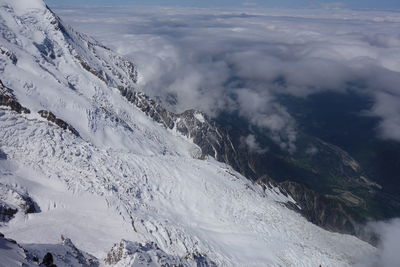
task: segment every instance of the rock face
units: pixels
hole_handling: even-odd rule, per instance
[[[6,203],[1,201],[0,202],[0,222],[7,222],[11,220],[18,211],[18,210],[12,207]]]
[[[11,61],[13,65],[14,63],[14,66],[17,62],[18,61],[17,58],[14,53],[13,53],[7,49],[8,48],[2,47],[0,45],[0,55],[4,56],[5,57]]]
[[[33,260],[31,260],[25,249],[21,246],[14,240],[7,238],[2,234],[0,232],[0,260],[1,258],[0,265],[3,266],[36,266],[39,264]]]
[[[288,181],[286,182],[279,183],[279,187],[285,190],[288,194],[292,196],[293,198],[301,208],[301,209],[293,205],[294,209],[307,218],[313,223],[317,225],[323,225],[328,230],[344,233],[355,235],[359,234],[359,228],[358,224],[344,208],[344,207],[340,202],[330,199],[307,188],[305,186],[298,183]]]
[[[0,184],[0,222],[7,222],[11,220],[17,212],[21,212],[25,214],[36,213],[40,212],[40,208],[31,198],[28,194],[22,191],[12,187],[8,185]]]
[[[55,267],[56,265],[55,266],[53,256],[52,254],[48,252],[44,257],[42,263],[40,265],[48,267]]]
[[[64,121],[56,117],[52,112],[44,110],[40,110],[38,113],[44,118],[51,122],[52,122],[61,128],[69,131],[75,135],[79,137],[79,134],[77,130],[76,130],[70,125]]]
[[[212,120],[205,114],[199,111],[193,110],[188,110],[182,113],[178,114],[168,111],[160,104],[143,93],[134,91],[134,88],[118,88],[124,97],[147,115],[157,122],[172,130],[173,129],[184,136],[192,139],[194,143],[200,147],[202,151],[202,157],[211,156],[222,162],[226,163],[238,170],[243,170],[239,161],[239,156],[237,155],[237,151],[225,130],[218,126],[216,122]]]
[[[115,244],[111,251],[107,255],[105,262],[110,265],[115,266],[133,267],[136,266],[150,266],[154,267],[159,266],[183,266],[213,267],[217,265],[202,254],[188,255],[183,258],[170,255],[161,250],[155,243],[147,243],[143,244],[122,240],[119,244]]]
[[[49,267],[62,266],[95,267],[99,266],[99,261],[93,256],[76,248],[70,239],[66,238],[59,244],[19,244],[14,240],[4,237],[4,235],[0,233],[0,266],[42,266]]]
[[[118,87],[122,95],[130,102],[155,121],[163,125],[167,128],[172,129],[174,128],[174,119],[176,115],[168,111],[164,108],[158,103],[143,93],[141,92],[137,92],[131,87],[126,88],[122,87]]]
[[[5,87],[1,80],[0,81],[0,106],[4,106],[8,107],[12,110],[20,114],[30,114],[31,112],[30,110],[24,107],[18,102],[16,98],[12,93],[12,92]],[[54,123],[61,128],[69,131],[75,135],[79,137],[79,132],[70,125],[64,121],[59,118],[56,117],[52,112],[44,110],[40,110],[39,112],[40,116],[48,120],[49,121]],[[3,154],[0,151],[0,160]]]
[[[22,245],[27,252],[30,259],[34,259],[38,260],[42,258],[40,266],[72,266],[91,267],[95,267],[99,266],[99,262],[97,258],[77,248],[69,238],[64,238],[62,235],[60,244],[30,244]]]
[[[22,113],[29,114],[30,112],[30,110],[24,107],[20,104],[12,93],[12,92],[7,89],[4,85],[2,81],[0,79],[0,106],[4,106],[8,107],[12,110],[20,114],[24,114]]]
[[[0,149],[0,160],[6,160],[7,159],[7,155]]]
[[[175,122],[177,131],[191,139],[202,149],[203,156],[210,155],[219,161],[227,163],[236,169],[239,169],[238,157],[237,152],[229,136],[223,128],[218,126],[217,123],[212,120],[205,114],[201,112],[193,110],[189,110],[177,115]]]

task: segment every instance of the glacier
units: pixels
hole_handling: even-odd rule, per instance
[[[9,261],[0,263],[5,266],[24,264],[37,265],[34,261],[28,261],[20,250],[35,251],[42,256],[46,250],[54,254],[80,250],[97,259],[100,265],[133,266],[161,266],[169,261],[169,265],[212,266],[352,266],[363,256],[378,253],[374,247],[352,236],[328,232],[312,224],[297,213],[287,208],[284,203],[295,201],[273,186],[264,188],[248,180],[230,167],[210,157],[200,158],[201,150],[190,138],[154,120],[122,95],[121,90],[132,92],[140,91],[136,83],[138,74],[135,66],[92,38],[73,30],[48,8],[42,0],[0,0],[0,49],[0,78],[4,90],[30,112],[17,112],[7,105],[0,106],[0,152],[0,185],[28,194],[38,208],[37,212],[27,213],[19,209],[12,220],[1,224],[0,232],[18,242],[8,253],[0,247],[0,256]],[[40,115],[40,111],[47,111],[75,129],[78,134]],[[120,257],[109,256],[119,245],[123,248]],[[77,266],[82,263],[59,262],[60,266]],[[74,245],[65,242],[64,236],[73,241]],[[199,114],[195,115],[200,121],[205,119]],[[60,237],[64,238],[63,245],[59,245]]]

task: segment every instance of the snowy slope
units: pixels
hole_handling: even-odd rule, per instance
[[[314,226],[299,215],[285,207],[282,202],[293,201],[273,188],[264,190],[228,167],[210,158],[199,160],[200,149],[188,139],[154,121],[122,96],[119,89],[135,90],[136,71],[134,66],[95,41],[66,27],[40,0],[0,0],[0,48],[5,52],[0,54],[0,80],[22,105],[30,110],[30,114],[20,114],[3,106],[0,110],[0,148],[6,156],[0,159],[0,183],[26,191],[39,207],[41,212],[28,214],[19,211],[0,231],[22,244],[58,244],[61,235],[69,236],[78,248],[97,257],[103,265],[111,248],[122,239],[134,242],[154,242],[166,254],[187,258],[190,265],[198,263],[198,255],[203,255],[221,266],[339,266],[350,266],[365,254],[375,253],[375,249],[354,237],[331,233]],[[79,135],[63,129],[43,118],[37,113],[42,110],[49,111],[76,129]],[[133,258],[111,263],[126,266],[138,264],[134,258],[140,251],[125,254]],[[128,243],[127,247],[137,248],[137,243]]]

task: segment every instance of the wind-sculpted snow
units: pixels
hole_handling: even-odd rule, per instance
[[[0,161],[0,182],[26,190],[42,212],[33,214],[19,214],[0,230],[20,243],[45,244],[56,244],[61,234],[70,237],[79,248],[101,259],[105,259],[108,251],[121,239],[146,244],[152,242],[172,258],[197,255],[223,266],[349,266],[365,253],[374,253],[375,249],[354,237],[326,232],[285,207],[283,203],[294,202],[274,187],[262,187],[251,182],[228,166],[208,157],[198,159],[202,151],[188,137],[152,118],[143,102],[133,105],[121,92],[122,88],[135,89],[136,70],[134,66],[98,43],[66,26],[48,9],[24,9],[10,0],[2,0],[0,11],[2,28],[9,32],[0,39],[0,45],[13,53],[18,60],[15,64],[7,57],[0,56],[0,78],[22,106],[30,110],[31,114],[19,114],[8,107],[0,106],[0,148],[7,156]],[[75,129],[79,135],[67,131],[38,115],[41,110],[47,111]],[[204,118],[194,112],[195,117],[200,123]]]

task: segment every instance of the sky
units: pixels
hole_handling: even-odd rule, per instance
[[[293,8],[307,8],[311,7],[315,8],[322,7],[324,8],[329,7],[341,7],[359,9],[380,9],[385,10],[396,9],[400,9],[400,0],[347,0],[339,1],[317,0],[84,0],[86,1],[78,0],[48,0],[46,1],[50,6],[71,5],[135,5],[182,6],[193,6],[200,7],[221,6],[237,7],[250,6],[276,7]]]

